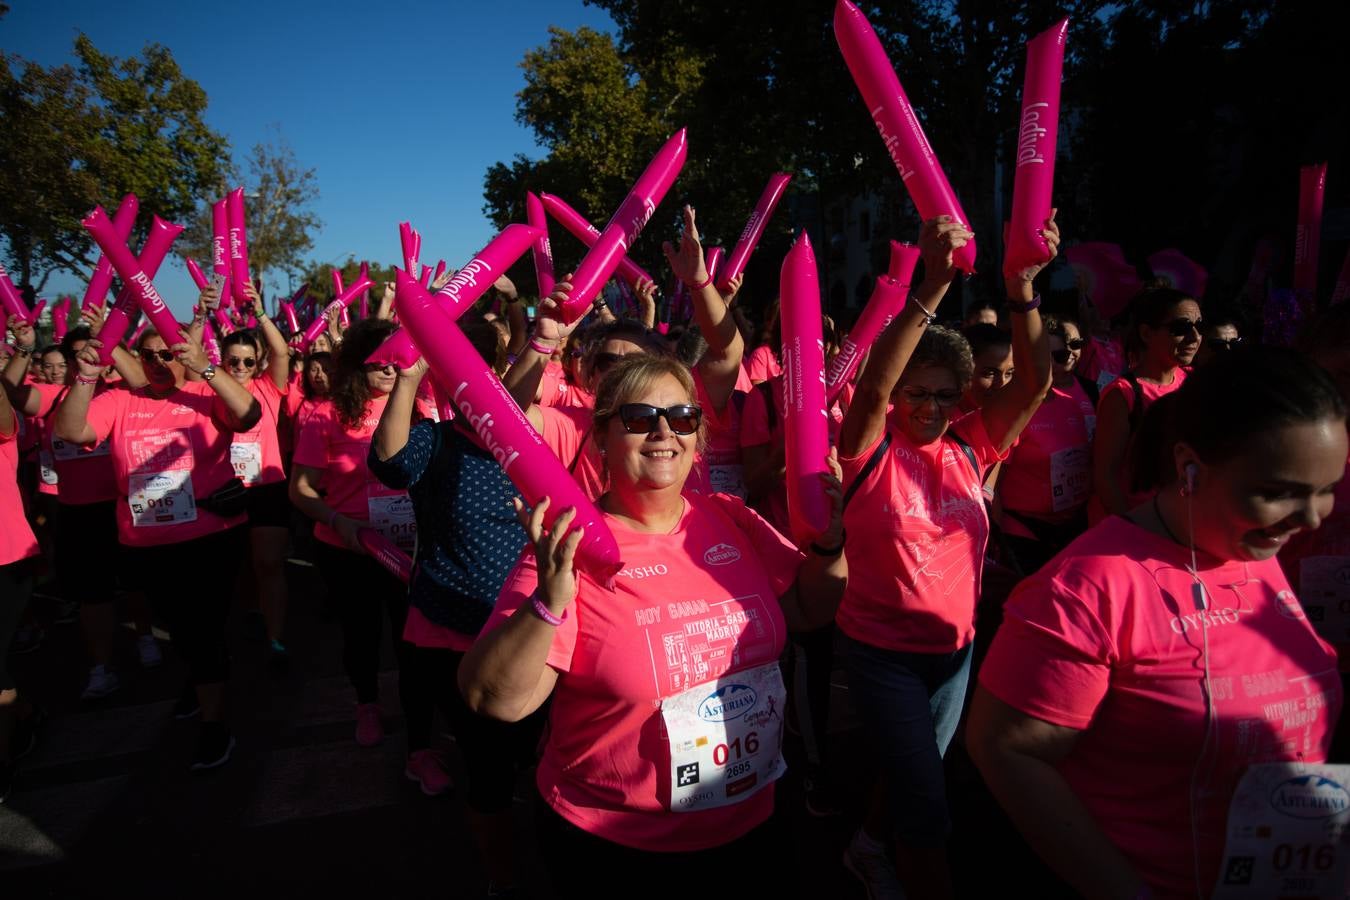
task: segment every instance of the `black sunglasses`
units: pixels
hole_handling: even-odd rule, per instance
[[[174,354],[168,350],[154,350],[142,348],[139,352],[140,358],[145,361],[151,361],[157,358],[163,363],[167,364],[173,362],[175,358]]]
[[[1226,351],[1236,349],[1243,341],[1243,337],[1237,337],[1229,339],[1207,338],[1206,343],[1215,349],[1221,349]]]
[[[368,362],[363,365],[363,370],[367,373],[381,372],[390,369],[397,371],[397,366],[393,363]]]
[[[1060,365],[1066,365],[1070,359],[1071,351],[1066,349],[1061,349],[1059,350],[1052,350],[1051,355],[1053,362]]]
[[[696,433],[700,427],[702,412],[698,406],[684,404],[662,408],[643,403],[629,403],[619,407],[618,414],[625,431],[631,434],[650,434],[657,430],[660,418],[664,417],[675,434],[687,436]]]
[[[1198,335],[1202,335],[1205,324],[1201,318],[1193,321],[1179,317],[1168,322],[1164,325],[1171,336],[1178,337],[1186,337],[1193,331]]]
[[[227,361],[228,365],[231,366],[241,365],[247,369],[253,369],[256,363],[256,358],[248,358],[230,357]]]
[[[1073,351],[1079,351],[1087,344],[1086,340],[1081,338],[1076,338],[1074,339],[1068,339],[1064,342],[1067,349]]]

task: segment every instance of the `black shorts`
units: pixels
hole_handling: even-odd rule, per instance
[[[291,525],[291,507],[288,494],[288,482],[284,480],[272,483],[256,485],[249,488],[246,494],[248,522],[249,527],[276,527],[289,529]]]
[[[83,604],[101,604],[113,601],[116,587],[120,551],[116,518],[116,499],[90,504],[62,505],[57,519],[56,542],[56,569],[62,582],[64,598]]]

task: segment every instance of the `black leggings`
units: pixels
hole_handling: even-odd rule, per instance
[[[378,677],[384,618],[388,617],[399,676],[399,699],[404,714],[409,753],[429,746],[433,714],[433,699],[427,680],[419,674],[414,655],[415,647],[402,639],[408,608],[407,587],[372,557],[318,541],[316,545],[316,560],[327,585],[330,602],[339,612],[343,631],[343,658],[344,668],[361,704],[377,702],[378,696]]]
[[[16,685],[6,666],[10,645],[31,596],[33,584],[34,557],[0,566],[0,691],[14,689]]]
[[[221,683],[228,679],[230,668],[226,631],[234,584],[233,580],[220,574],[240,564],[245,533],[241,526],[183,542],[149,547],[121,546],[125,582],[143,590],[154,612],[170,629],[173,645],[187,664],[190,683],[197,685]]]
[[[512,803],[517,773],[535,763],[538,742],[547,714],[547,704],[521,721],[512,723],[502,722],[478,715],[471,711],[458,690],[456,674],[465,654],[453,650],[420,647],[415,650],[419,671],[431,690],[439,709],[450,724],[469,776],[467,804],[474,811],[485,815],[508,810]]]

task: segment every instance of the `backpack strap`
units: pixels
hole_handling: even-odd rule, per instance
[[[841,511],[846,510],[849,503],[856,492],[877,467],[892,443],[892,435],[887,431],[873,453],[866,462],[846,491],[842,502]]]
[[[974,472],[976,480],[983,484],[983,475],[979,466],[975,452],[972,446],[954,431],[949,429],[947,434],[958,446],[963,452]]]
[[[1074,377],[1087,395],[1092,406],[1095,410],[1098,405],[1100,394],[1100,388],[1096,381],[1075,373]]]

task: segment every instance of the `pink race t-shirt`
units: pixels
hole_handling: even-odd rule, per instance
[[[1088,339],[1082,351],[1076,369],[1081,374],[1103,388],[1117,378],[1124,370],[1124,349],[1117,339],[1106,340],[1093,336]]]
[[[249,431],[235,434],[230,451],[235,474],[249,487],[286,481],[286,474],[283,464],[278,429],[288,391],[280,392],[269,376],[264,375],[250,380],[245,386],[261,406],[262,413],[257,425]]]
[[[7,565],[39,554],[39,545],[25,515],[25,509],[17,481],[17,474],[19,459],[18,428],[19,420],[16,415],[11,432],[7,434],[0,433],[0,565]]]
[[[1192,809],[1194,803],[1204,897],[1214,884],[1223,847],[1229,803],[1238,778],[1250,764],[1292,760],[1324,762],[1343,700],[1333,652],[1312,630],[1276,561],[1226,562],[1201,554],[1199,574],[1209,598],[1207,611],[1195,608],[1189,550],[1114,515],[1079,538],[1053,563],[1020,584],[1005,605],[1004,621],[979,674],[980,686],[1026,715],[1081,732],[1071,753],[1056,767],[1106,835],[1130,860],[1158,897],[1196,896]],[[1213,732],[1206,740],[1205,659],[1215,705]]]
[[[764,344],[750,352],[746,366],[747,374],[752,384],[770,380],[773,377],[782,373],[782,368],[771,346]]]
[[[970,413],[955,421],[941,439],[920,447],[910,443],[887,417],[893,442],[881,461],[856,492],[845,511],[849,580],[836,619],[837,626],[852,639],[888,650],[933,654],[953,653],[971,641],[989,525],[981,488],[982,477],[989,467],[1005,458],[990,441],[980,412]],[[841,459],[845,486],[851,485],[882,440],[882,436],[855,457]],[[958,434],[974,451],[980,470],[979,474],[951,434]]]
[[[411,500],[406,491],[387,488],[370,473],[366,462],[373,436],[388,401],[388,394],[371,399],[360,422],[353,427],[343,425],[332,402],[321,403],[300,425],[293,459],[295,464],[323,470],[319,485],[327,505],[339,514],[374,527],[408,553],[416,549],[416,527]],[[346,547],[339,533],[325,522],[315,522],[314,537],[333,546]]]
[[[560,363],[550,360],[545,367],[541,379],[541,386],[538,404],[542,407],[570,407],[592,409],[594,405],[594,396],[582,388],[567,381],[564,369]]]
[[[543,799],[567,821],[606,840],[648,851],[680,852],[705,849],[728,843],[765,821],[773,811],[773,789],[763,781],[725,805],[672,812],[673,781],[713,786],[714,772],[684,767],[674,775],[672,741],[682,744],[684,733],[670,734],[666,712],[681,696],[730,696],[748,673],[771,667],[774,677],[787,632],[778,599],[794,583],[803,555],[735,497],[686,495],[683,515],[671,534],[635,533],[607,515],[625,563],[611,591],[581,573],[578,596],[555,633],[547,664],[559,672],[551,706],[549,736],[536,776]],[[497,626],[529,599],[538,584],[534,554],[528,549],[507,580],[485,632]],[[762,734],[781,734],[782,707],[761,697],[754,708],[737,711],[763,718]],[[690,748],[706,737],[689,733]]]
[[[207,382],[187,382],[164,398],[154,398],[145,389],[109,390],[91,399],[87,420],[95,436],[87,448],[109,441],[118,491],[117,518],[120,543],[133,547],[175,544],[216,533],[244,523],[244,515],[225,518],[203,508],[199,503],[234,478],[229,451],[232,433],[219,425],[229,417],[224,404]]]
[[[1350,478],[1342,478],[1335,488],[1333,509],[1316,530],[1297,532],[1278,555],[1282,567],[1318,633],[1335,647],[1339,655],[1341,671],[1350,671]]]
[[[1129,380],[1123,377],[1115,379],[1100,394],[1097,409],[1099,414],[1109,395],[1118,394],[1123,398],[1127,412],[1133,421],[1139,421],[1148,408],[1158,399],[1180,389],[1188,373],[1185,368],[1177,368],[1172,383],[1163,385],[1141,380],[1139,384],[1143,399],[1143,408],[1138,414],[1134,414],[1135,392]],[[1094,493],[1089,502],[1089,521],[1094,524],[1107,517],[1107,512],[1099,497]],[[1127,508],[1132,508],[1151,499],[1152,492],[1126,492]],[[1127,451],[1122,469],[1115,475],[1121,484],[1128,484],[1128,475],[1126,469],[1131,454]]]
[[[64,505],[84,505],[115,500],[118,496],[110,448],[106,440],[94,448],[87,448],[61,440],[54,435],[52,425],[55,410],[69,389],[63,385],[34,384],[39,397],[38,417],[44,422],[42,437],[42,481],[45,485],[49,479],[46,469],[51,468],[51,483],[56,486],[59,502]],[[110,389],[106,383],[102,382],[96,387],[96,396]]]
[[[1083,387],[1074,379],[1066,390],[1054,385],[1021,434],[1003,466],[998,488],[1004,508],[1035,519],[1056,523],[1068,521],[1081,511],[1089,499],[1092,483],[1091,444],[1096,422],[1095,408]],[[1026,527],[1009,515],[1001,523],[1006,533],[1020,537],[1035,538]]]
[[[706,447],[696,460],[686,482],[685,491],[704,494],[725,493],[744,499],[746,495],[740,438],[742,412],[747,395],[734,389],[721,413],[715,410],[707,391],[701,369],[696,366],[691,372],[695,386],[695,402],[702,408],[706,429]]]
[[[544,442],[577,482],[588,499],[595,500],[607,489],[607,479],[604,473],[603,460],[592,437],[593,413],[588,408],[560,406],[547,407],[539,406],[543,426],[540,433]]]

